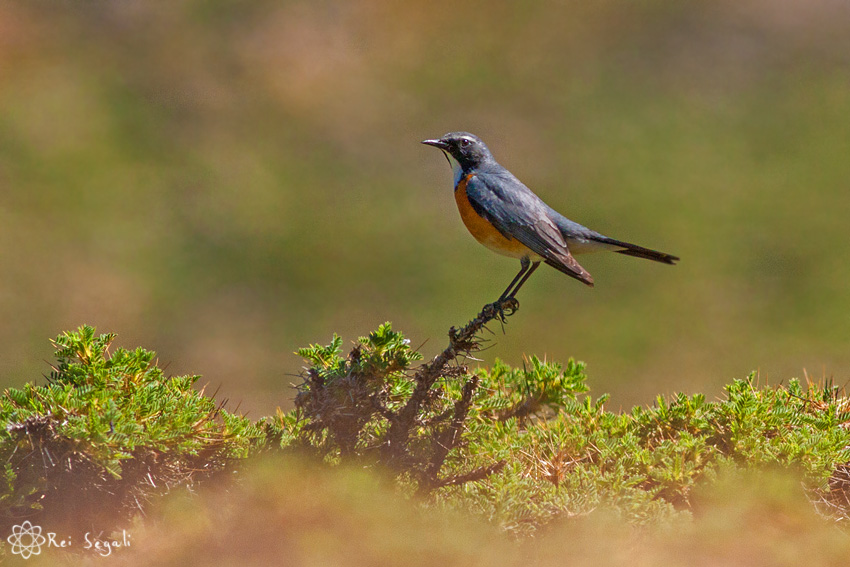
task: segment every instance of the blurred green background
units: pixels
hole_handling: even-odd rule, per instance
[[[594,392],[611,392],[613,406],[647,402],[660,392],[708,390],[755,369],[770,383],[805,374],[846,382],[850,365],[850,11],[841,1],[495,2],[179,1],[164,2],[3,2],[0,11],[0,385],[20,384],[48,373],[52,350],[47,338],[86,322],[119,334],[120,345],[154,348],[171,374],[194,373],[255,418],[288,404],[302,363],[293,350],[339,333],[349,342],[389,319],[429,356],[443,347],[448,326],[464,323],[504,288],[519,266],[482,248],[464,231],[452,198],[450,170],[440,153],[417,142],[452,130],[470,130],[486,140],[498,159],[560,212],[603,233],[682,256],[675,268],[612,254],[580,258],[598,282],[592,290],[544,266],[522,291],[520,311],[480,358],[522,364],[522,353],[586,360]]]

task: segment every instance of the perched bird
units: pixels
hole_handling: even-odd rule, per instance
[[[680,259],[676,256],[610,238],[568,219],[550,207],[512,174],[495,160],[488,148],[480,138],[467,132],[450,132],[438,139],[425,140],[421,143],[441,149],[453,167],[455,199],[465,226],[478,241],[495,252],[521,260],[521,269],[496,303],[514,298],[519,289],[542,262],[592,287],[594,279],[572,256],[579,254],[607,250],[673,265]]]

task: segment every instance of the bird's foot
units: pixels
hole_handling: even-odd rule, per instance
[[[513,297],[508,297],[510,298],[501,299],[493,303],[485,305],[482,311],[482,316],[489,320],[498,318],[503,324],[507,322],[506,318],[514,314],[519,309],[519,302]]]

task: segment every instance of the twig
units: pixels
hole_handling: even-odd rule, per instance
[[[462,484],[483,479],[501,470],[506,464],[506,460],[502,460],[490,465],[479,467],[469,472],[463,474],[453,475],[440,479],[436,479],[431,488],[438,488]]]
[[[473,395],[478,386],[479,380],[478,375],[474,375],[464,384],[460,399],[455,402],[451,421],[447,429],[435,432],[433,436],[434,453],[420,480],[419,494],[426,494],[433,488],[438,481],[438,474],[449,452],[458,445],[464,422],[471,407]]]
[[[475,336],[488,322],[498,319],[501,323],[518,310],[519,304],[513,297],[496,303],[487,304],[476,317],[459,330],[452,326],[449,331],[449,345],[430,362],[422,365],[414,375],[416,385],[410,398],[392,421],[382,451],[384,463],[394,468],[402,467],[405,460],[410,433],[415,424],[415,420],[433,385],[445,371],[447,364],[462,355],[467,355],[479,348],[479,342]]]

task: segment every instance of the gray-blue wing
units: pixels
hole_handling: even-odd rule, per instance
[[[506,238],[516,239],[536,254],[542,257],[547,264],[589,285],[593,285],[593,278],[571,255],[566,241],[562,233],[549,214],[550,208],[524,185],[510,174],[504,175],[492,173],[477,173],[468,180],[466,186],[467,196],[475,212],[486,219]]]

